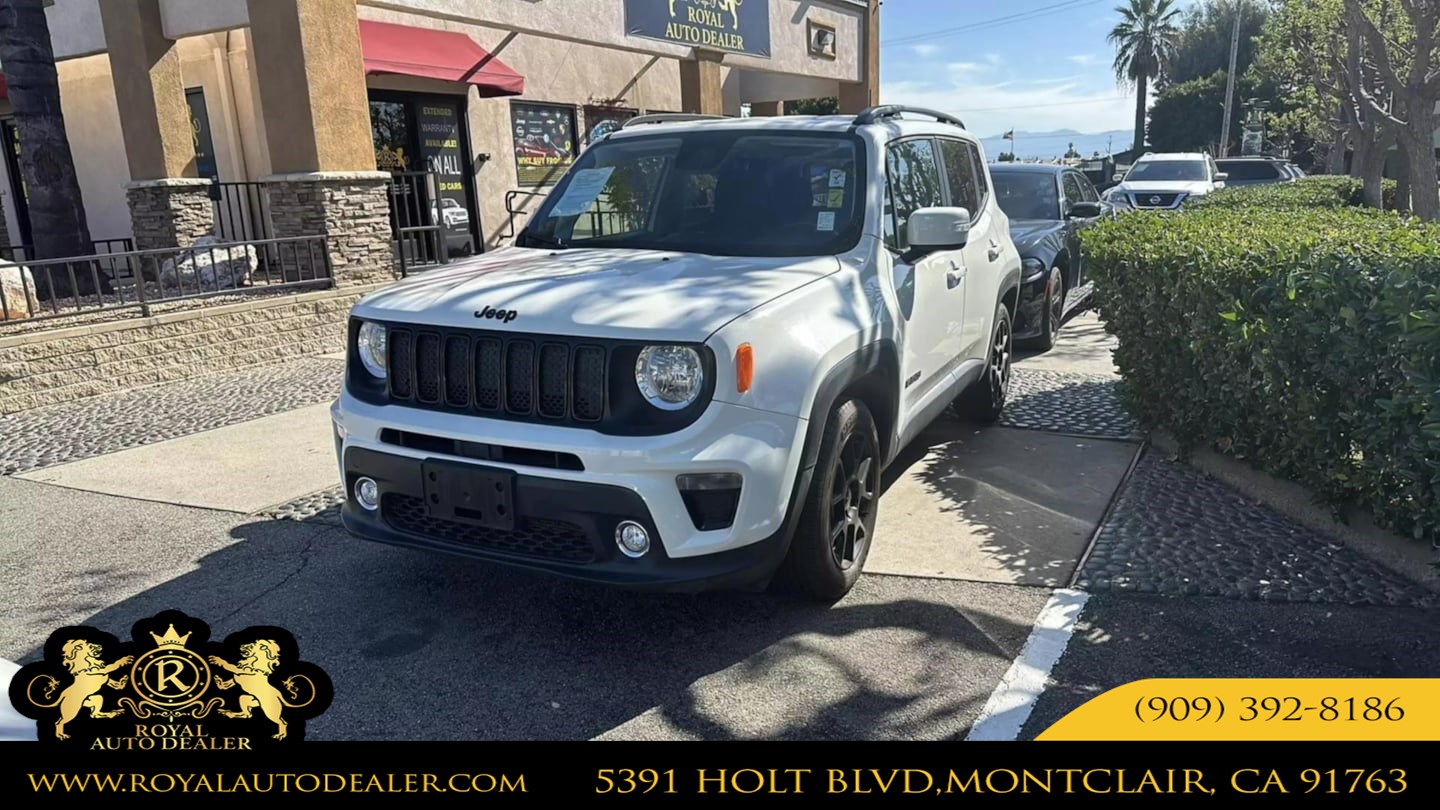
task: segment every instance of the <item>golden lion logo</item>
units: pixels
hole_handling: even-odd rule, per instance
[[[62,646],[62,661],[74,680],[53,702],[45,703],[54,693],[59,684],[57,679],[48,675],[35,675],[25,687],[26,697],[38,708],[59,708],[59,716],[55,722],[54,735],[59,740],[70,739],[64,730],[66,724],[75,719],[83,708],[89,708],[91,718],[104,719],[115,717],[123,713],[124,708],[107,711],[103,709],[104,698],[100,691],[104,687],[122,691],[128,683],[128,676],[123,676],[117,680],[109,677],[112,672],[130,663],[135,657],[127,654],[107,666],[100,657],[102,650],[101,645],[81,639],[69,639]],[[46,683],[43,700],[36,700],[30,694],[37,681]]]
[[[287,724],[282,715],[283,708],[303,708],[313,701],[317,691],[314,683],[304,675],[294,675],[281,682],[293,700],[299,700],[299,689],[296,685],[297,681],[305,681],[309,696],[302,702],[293,703],[282,697],[278,689],[268,679],[280,661],[279,645],[273,640],[261,639],[239,647],[242,657],[238,664],[231,664],[217,656],[211,655],[208,662],[236,676],[230,680],[221,679],[216,682],[217,689],[226,690],[238,685],[244,693],[238,699],[239,710],[220,710],[220,714],[232,718],[249,719],[254,708],[259,707],[267,719],[276,724],[278,731],[273,738],[282,741],[287,735]]]
[[[300,659],[295,638],[282,627],[250,627],[219,642],[211,640],[207,624],[177,611],[168,611],[135,623],[128,643],[88,626],[57,629],[46,643],[44,660],[24,666],[10,683],[10,700],[19,712],[35,720],[40,738],[49,743],[103,750],[249,750],[304,738],[306,722],[326,710],[334,694],[330,679],[320,667]],[[115,694],[108,710],[106,688]],[[105,655],[117,656],[109,664]]]

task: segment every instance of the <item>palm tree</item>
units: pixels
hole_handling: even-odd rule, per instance
[[[1108,41],[1116,47],[1116,56],[1113,65],[1117,79],[1123,86],[1134,86],[1136,90],[1135,130],[1133,148],[1140,151],[1145,143],[1147,98],[1149,82],[1159,77],[1172,57],[1179,32],[1177,24],[1181,13],[1172,0],[1129,0],[1129,5],[1114,8],[1123,18],[1108,34]]]
[[[58,79],[43,0],[0,0],[0,64],[5,74],[21,145],[20,172],[25,184],[35,258],[47,258],[86,255],[93,252],[83,203],[61,108]],[[53,277],[57,294],[69,293],[68,273],[54,272]],[[76,272],[76,281],[82,292],[93,292],[88,272]],[[108,287],[108,280],[101,276],[101,287]]]

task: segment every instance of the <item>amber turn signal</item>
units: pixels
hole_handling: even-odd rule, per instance
[[[735,357],[736,379],[737,393],[745,393],[751,388],[754,372],[754,361],[752,344],[744,343],[737,348]]]

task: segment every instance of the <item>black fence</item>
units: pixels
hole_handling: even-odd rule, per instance
[[[214,221],[214,234],[224,242],[250,242],[272,238],[266,184],[261,182],[221,182],[215,177],[210,186],[209,195],[213,205]]]
[[[392,231],[402,276],[413,270],[448,263],[448,250],[439,212],[440,200],[438,174],[431,172],[395,172],[388,185]]]
[[[92,240],[92,253],[99,254],[133,251],[134,247],[133,240],[128,237],[111,239]],[[30,261],[35,254],[32,245],[16,245],[0,246],[0,257],[9,262],[24,263]]]
[[[59,317],[84,312],[138,307],[148,316],[152,304],[257,292],[324,288],[334,285],[326,236],[298,237],[209,244],[192,247],[119,252],[33,261],[10,267],[0,267],[0,323]]]

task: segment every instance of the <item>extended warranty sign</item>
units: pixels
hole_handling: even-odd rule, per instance
[[[213,643],[207,623],[177,611],[166,611],[133,624],[129,642],[87,625],[57,629],[45,643],[43,661],[22,667],[9,686],[10,701],[20,713],[35,720],[40,742],[87,750],[259,750],[302,741],[306,723],[329,707],[334,692],[329,678],[319,666],[301,660],[295,638],[281,627],[253,626]]]

